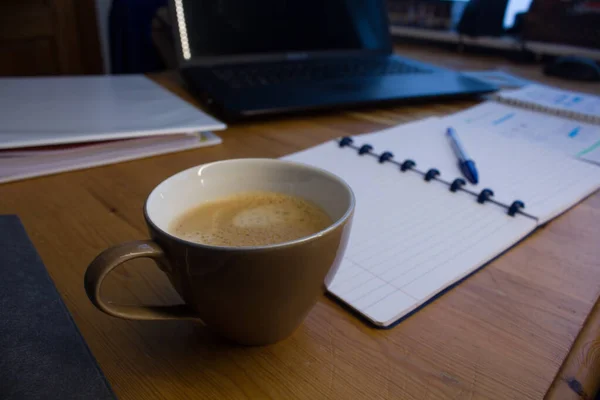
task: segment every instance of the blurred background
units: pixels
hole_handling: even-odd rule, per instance
[[[155,72],[176,67],[170,21],[165,0],[4,0],[0,7],[0,76],[44,75]],[[458,51],[479,52],[503,52],[508,56],[537,61],[563,55],[580,55],[600,61],[600,0],[388,0],[388,9],[392,35],[397,43],[414,42],[427,46],[452,46]],[[261,0],[256,3],[268,13],[270,0]],[[241,0],[209,0],[224,4]]]

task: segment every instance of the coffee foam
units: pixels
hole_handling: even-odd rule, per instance
[[[318,206],[299,197],[279,193],[262,191],[237,194],[206,203],[188,211],[175,221],[171,230],[174,235],[190,241],[211,245],[235,247],[262,246],[287,242],[311,235],[324,229],[332,223],[331,218]]]

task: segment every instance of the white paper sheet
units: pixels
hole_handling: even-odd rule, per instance
[[[495,192],[494,199],[508,205],[517,200],[525,201],[526,212],[536,217],[542,222],[547,221],[569,208],[600,187],[600,167],[566,156],[560,152],[533,144],[521,139],[504,137],[484,130],[463,127],[457,130],[461,141],[468,153],[476,164],[480,180],[478,185],[467,183],[467,188],[478,193],[484,188],[490,188]],[[448,126],[452,126],[453,121],[450,117],[446,119],[427,120],[393,128],[378,133],[361,136],[356,139],[358,144],[365,142],[371,144],[378,152],[389,151],[394,153],[396,160],[413,159],[422,172],[434,167],[441,172],[441,178],[449,182],[462,176],[457,160],[445,133]]]
[[[510,138],[519,138],[540,146],[554,149],[585,160],[600,164],[600,125],[593,124],[551,115],[541,112],[533,111],[496,102],[486,102],[447,117],[446,121],[459,130],[463,128],[480,130],[481,132],[497,134]]]
[[[220,144],[221,140],[218,136],[210,132],[194,134],[170,135],[148,137],[87,144],[81,144],[64,148],[52,148],[8,150],[0,151],[0,183],[82,169],[142,158],[162,154]]]
[[[14,78],[0,78],[0,149],[71,143],[78,143],[158,135],[223,130],[225,125],[142,75]]]
[[[352,229],[346,253],[339,270],[328,289],[334,295],[378,325],[387,326],[419,307],[444,289],[468,275],[535,229],[536,220],[523,216],[509,217],[503,208],[493,205],[479,205],[470,194],[461,192],[451,193],[446,185],[438,182],[426,183],[419,174],[412,172],[401,173],[394,164],[380,164],[374,157],[359,156],[355,150],[340,147],[333,141],[283,158],[317,166],[338,175],[348,182],[356,195],[356,206]]]

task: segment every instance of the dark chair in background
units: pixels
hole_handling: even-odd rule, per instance
[[[157,50],[152,38],[152,22],[159,8],[166,6],[168,0],[113,0],[109,20],[109,26],[111,62],[111,74],[144,73],[153,72],[165,69],[165,65]]]
[[[509,0],[471,0],[467,5],[463,13],[456,30],[460,33],[472,36],[498,36],[504,34],[504,28],[503,24],[504,14]]]

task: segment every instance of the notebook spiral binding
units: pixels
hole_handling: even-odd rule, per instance
[[[600,124],[600,116],[591,116],[576,111],[560,110],[547,106],[535,104],[524,100],[514,99],[503,97],[498,95],[494,95],[493,98],[497,101],[511,106],[515,106],[530,110],[537,111],[567,118],[576,119],[585,122],[596,124]]]
[[[507,210],[507,214],[513,217],[517,214],[521,214],[529,216],[522,211],[525,207],[525,203],[520,200],[513,201],[511,205],[504,204],[493,199],[494,191],[489,188],[484,188],[478,193],[471,190],[466,187],[466,181],[462,178],[457,178],[450,182],[440,178],[441,174],[438,169],[432,168],[425,172],[421,171],[416,168],[417,164],[414,160],[408,159],[401,162],[395,161],[394,156],[392,152],[386,151],[380,154],[375,153],[373,146],[369,144],[365,144],[358,146],[354,144],[354,140],[350,137],[343,137],[338,140],[339,148],[347,147],[357,151],[360,156],[368,155],[377,159],[380,164],[389,163],[396,165],[403,172],[411,171],[419,174],[423,176],[425,181],[429,182],[433,180],[440,182],[449,186],[449,191],[454,192],[461,191],[473,195],[478,203],[482,204],[487,203],[492,203],[504,208]]]

